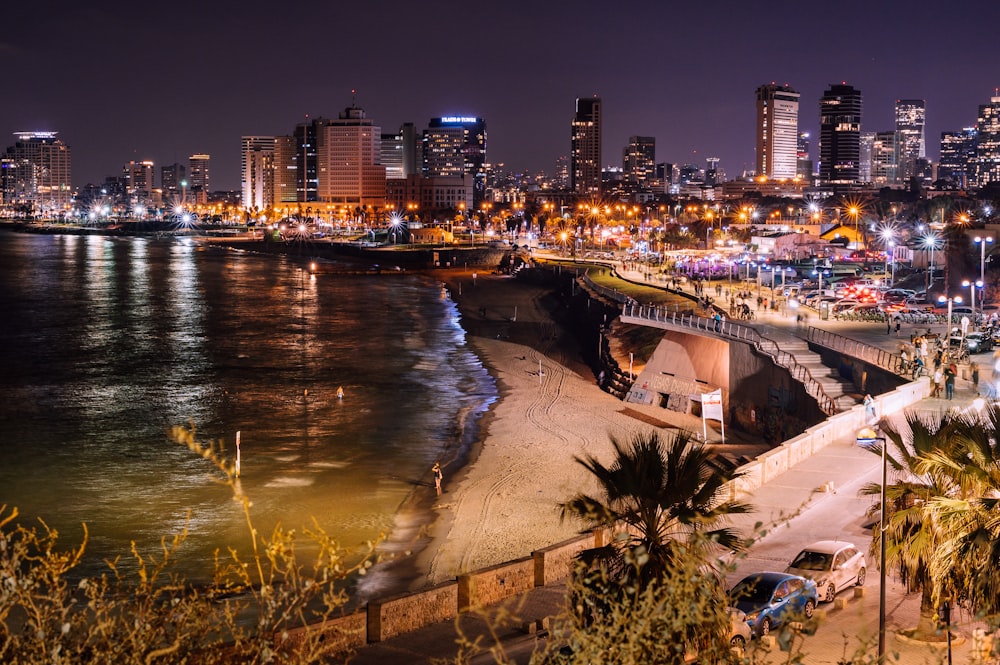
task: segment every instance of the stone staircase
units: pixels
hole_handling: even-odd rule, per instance
[[[834,369],[824,364],[820,355],[810,350],[806,340],[792,335],[781,335],[779,340],[776,335],[769,335],[779,343],[782,350],[794,355],[796,362],[807,369],[812,377],[822,386],[824,392],[834,403],[839,410],[846,410],[862,402],[863,396],[858,394],[853,383],[840,377]]]

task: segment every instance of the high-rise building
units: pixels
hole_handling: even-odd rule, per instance
[[[560,190],[564,190],[569,189],[570,183],[570,161],[568,155],[561,155],[556,159],[555,174],[553,178],[553,188]]]
[[[904,182],[917,175],[917,161],[926,157],[925,126],[925,101],[920,99],[896,100],[895,109],[895,129],[898,134],[899,148],[899,181]]]
[[[867,184],[872,182],[872,172],[874,148],[876,139],[876,132],[861,132],[859,138],[859,169],[858,182]]]
[[[189,184],[192,191],[206,193],[210,191],[210,155],[206,154],[195,154],[190,156],[189,160],[190,170]]]
[[[757,88],[756,95],[757,125],[756,148],[756,174],[778,179],[793,178],[798,174],[797,164],[799,92],[786,85],[778,85],[771,83]]]
[[[381,139],[381,129],[368,118],[364,110],[352,105],[340,113],[337,119],[325,121],[318,132],[317,163],[317,192],[319,201],[362,207],[368,206],[381,207],[385,205],[385,169],[380,163]]]
[[[580,195],[593,196],[600,196],[602,172],[601,165],[602,158],[601,145],[602,105],[600,97],[595,96],[591,98],[577,98],[576,103],[576,111],[572,121],[571,142],[570,189]]]
[[[380,139],[380,162],[385,169],[387,180],[396,180],[404,178],[403,157],[403,145],[401,133],[392,134],[382,133]]]
[[[980,105],[976,124],[977,140],[976,154],[973,160],[974,187],[981,188],[991,183],[1000,182],[1000,96],[993,96],[988,104]]]
[[[71,148],[57,137],[57,132],[16,132],[17,141],[0,156],[0,198],[5,204],[23,206],[44,217],[62,214],[68,210],[72,199],[71,170]]]
[[[161,188],[166,196],[172,196],[181,191],[181,182],[187,180],[187,167],[179,163],[175,163],[170,165],[165,165],[161,167]]]
[[[902,139],[899,133],[895,131],[876,132],[871,150],[871,182],[876,185],[887,186],[899,184],[900,180],[900,156]]]
[[[623,170],[625,182],[644,188],[649,186],[655,178],[655,138],[643,136],[630,136],[628,145],[623,152]]]
[[[318,169],[317,165],[318,133],[327,120],[320,117],[307,122],[297,124],[292,136],[294,152],[291,156],[294,166],[291,170],[296,175],[296,192],[294,201],[301,202],[313,202],[318,200]]]
[[[860,138],[862,118],[862,96],[860,91],[845,83],[831,85],[823,94],[820,101],[820,181],[824,184],[836,186],[847,186],[856,184],[859,180],[860,156]]]
[[[960,189],[968,188],[973,161],[976,153],[977,132],[975,127],[968,127],[959,131],[945,132],[941,133],[940,154],[938,173],[938,179],[944,181]]]
[[[797,138],[797,158],[796,175],[801,180],[809,182],[813,176],[813,163],[810,153],[810,141],[811,137],[808,132],[800,132]]]
[[[422,143],[422,174],[427,177],[456,177],[468,174],[473,176],[473,194],[474,206],[478,207],[485,197],[487,163],[486,159],[487,137],[485,122],[482,118],[463,116],[446,116],[431,119],[427,129],[423,131]]]
[[[276,138],[272,136],[242,136],[241,163],[242,207],[251,213],[267,215],[276,202],[275,193],[275,150]]]
[[[298,151],[298,146],[295,135],[288,135],[274,137],[274,199],[275,203],[292,203],[298,201],[298,194],[300,187]]]
[[[153,161],[130,161],[123,166],[123,179],[126,193],[130,204],[150,202],[154,188],[154,177],[155,171]]]

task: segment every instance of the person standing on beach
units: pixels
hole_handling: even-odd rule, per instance
[[[440,496],[442,493],[442,484],[443,476],[442,469],[439,462],[437,460],[432,467],[437,495]]]

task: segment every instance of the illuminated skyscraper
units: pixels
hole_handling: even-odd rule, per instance
[[[871,153],[871,182],[880,186],[900,184],[900,155],[902,144],[901,135],[896,131],[875,132]]]
[[[899,169],[898,176],[899,181],[906,182],[912,177],[916,175],[918,160],[926,158],[925,127],[925,119],[926,113],[924,100],[911,99],[909,100],[897,100],[895,106],[895,121],[898,134]]]
[[[57,215],[67,211],[72,197],[71,174],[71,151],[68,145],[56,137],[58,132],[16,132],[17,141],[0,156],[0,198],[5,204],[25,206],[43,217]]]
[[[361,207],[368,206],[382,207],[385,203],[385,169],[380,163],[381,141],[381,129],[368,118],[364,110],[352,105],[340,113],[337,119],[325,121],[318,132],[317,165],[317,194],[320,201]]]
[[[820,101],[820,182],[829,185],[855,185],[859,180],[860,156],[860,139],[862,116],[862,97],[860,91],[849,85],[843,83],[831,85],[823,94]]]
[[[602,158],[601,143],[602,107],[601,99],[596,96],[591,98],[577,98],[576,103],[576,111],[572,123],[571,143],[570,188],[578,194],[599,197],[601,190],[601,164]]]
[[[189,181],[190,189],[195,192],[202,192],[206,193],[210,191],[210,155],[206,154],[195,154],[190,156],[189,161],[190,168],[189,173]]]
[[[129,198],[129,203],[146,203],[150,201],[154,186],[154,162],[148,161],[130,161],[123,166],[123,174],[126,193]]]
[[[181,182],[187,180],[187,167],[179,163],[175,163],[170,165],[165,165],[161,167],[161,187],[165,195],[172,196],[181,190]]]
[[[275,149],[276,139],[272,136],[243,136],[242,140],[241,163],[242,201],[243,208],[256,214],[267,215],[276,202],[274,185],[275,181]]]
[[[938,178],[960,189],[968,188],[972,164],[976,153],[977,133],[975,127],[969,127],[962,130],[953,132],[942,132],[941,137]]]
[[[648,187],[655,178],[655,137],[631,136],[628,144],[623,153],[623,169],[625,182],[642,187]]]
[[[974,187],[982,188],[991,183],[1000,182],[1000,96],[993,96],[988,104],[980,105],[976,127],[977,135],[977,145],[973,165]]]
[[[486,163],[487,135],[485,121],[481,118],[466,116],[447,116],[431,119],[428,128],[423,132],[422,143],[422,174],[427,177],[459,177],[470,174],[473,178],[473,206],[478,207],[485,197],[486,181]]]
[[[758,175],[765,175],[771,178],[794,178],[797,174],[798,115],[800,93],[785,85],[771,84],[759,86],[756,92],[757,126],[756,149],[756,171]]]

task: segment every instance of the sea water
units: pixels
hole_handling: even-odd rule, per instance
[[[496,385],[466,343],[456,307],[441,285],[420,275],[343,275],[322,264],[313,272],[304,261],[208,247],[194,240],[1,233],[0,246],[0,504],[19,509],[21,524],[49,524],[67,549],[89,534],[85,559],[77,575],[105,571],[105,560],[121,555],[126,569],[131,541],[144,553],[157,552],[162,538],[189,532],[180,552],[180,569],[190,580],[209,579],[214,550],[231,546],[245,549],[250,540],[240,506],[211,464],[168,439],[167,431],[178,424],[196,428],[198,441],[222,443],[231,461],[240,432],[241,489],[251,498],[254,524],[265,535],[277,524],[299,532],[316,524],[351,549],[392,531],[399,508],[414,491],[433,486],[433,462],[454,458],[479,416],[497,396]]]

